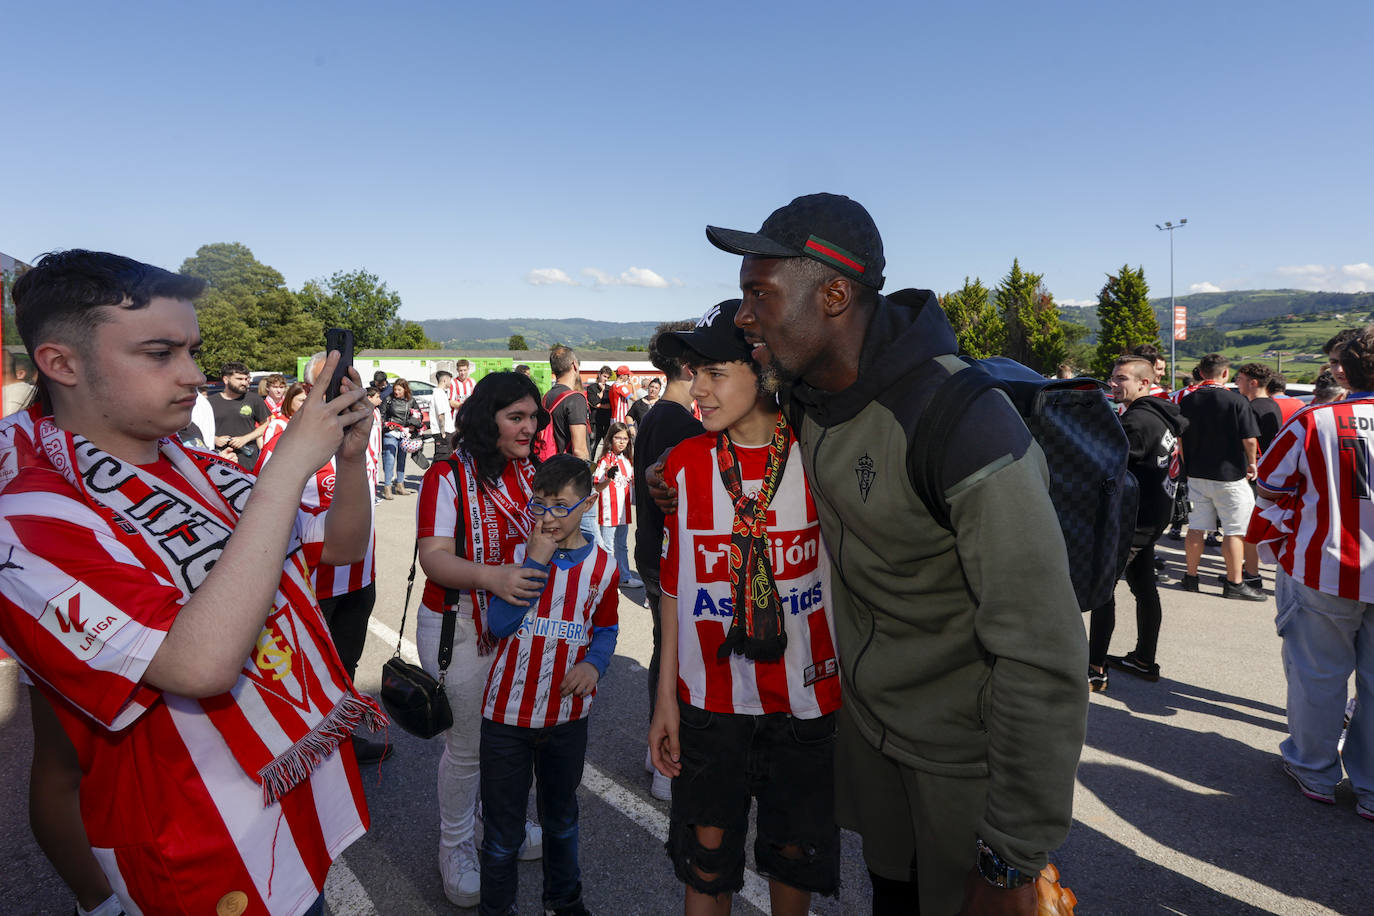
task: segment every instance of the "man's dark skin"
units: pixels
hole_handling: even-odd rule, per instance
[[[852,385],[858,378],[859,362],[866,331],[876,306],[877,292],[838,275],[822,283],[808,282],[805,274],[787,270],[787,259],[744,256],[740,274],[742,302],[734,321],[753,345],[755,361],[778,370],[788,379],[799,379],[822,391],[838,392]],[[1037,898],[1034,882],[1009,890],[991,886],[973,867],[966,879],[962,913],[980,916],[1036,916]],[[645,474],[651,488],[662,492],[662,459]],[[675,509],[675,492],[671,492],[670,505],[656,499],[669,513]]]

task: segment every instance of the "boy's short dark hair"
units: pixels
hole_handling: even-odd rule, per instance
[[[687,331],[696,326],[696,321],[682,320],[663,323],[657,326],[649,344],[648,353],[651,364],[664,373],[668,381],[676,381],[683,377],[684,364],[680,358],[666,355],[659,345],[664,334],[680,331]]]
[[[175,273],[116,254],[78,249],[72,249],[44,255],[16,281],[12,290],[17,328],[28,353],[32,356],[38,344],[57,339],[80,348],[90,342],[95,327],[107,319],[104,309],[118,307],[141,310],[154,296],[191,301],[203,293],[207,285],[204,279]]]
[[[1357,333],[1342,345],[1340,352],[1340,362],[1350,384],[1350,389],[1356,391],[1367,391],[1374,386],[1374,326],[1357,329]]]
[[[248,368],[242,361],[229,361],[222,364],[220,374],[221,378],[237,374],[249,374]]]
[[[1141,357],[1149,360],[1152,364],[1161,358],[1159,350],[1155,345],[1147,343],[1139,345],[1132,349],[1130,355]]]
[[[533,491],[548,495],[557,495],[566,487],[571,484],[575,493],[581,497],[587,497],[592,491],[592,474],[587,462],[571,454],[556,454],[543,461],[536,470],[531,485]]]
[[[559,344],[551,348],[549,352],[549,360],[551,372],[555,378],[563,375],[570,371],[578,361],[577,353],[570,347]]]
[[[1255,362],[1250,362],[1239,367],[1235,370],[1236,374],[1244,374],[1259,383],[1267,389],[1269,381],[1275,373],[1273,368],[1266,365]]]
[[[455,366],[457,368],[470,368],[471,366],[470,362],[465,357],[456,361]]]
[[[452,379],[453,375],[446,370],[438,370],[435,374],[436,383],[437,382],[442,379]]]
[[[1218,378],[1223,371],[1229,368],[1230,362],[1225,355],[1218,353],[1209,353],[1202,358],[1198,366],[1201,379],[1205,380]]]
[[[1356,327],[1342,330],[1330,338],[1322,347],[1322,353],[1327,356],[1331,356],[1333,352],[1338,350],[1351,340],[1361,333],[1361,328]]]
[[[1270,379],[1267,384],[1267,390],[1271,397],[1280,394],[1285,394],[1287,390],[1287,382],[1286,377],[1276,372]]]

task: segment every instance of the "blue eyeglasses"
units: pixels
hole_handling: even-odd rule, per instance
[[[530,502],[527,507],[527,511],[533,516],[541,517],[545,515],[550,515],[555,518],[565,518],[590,498],[592,494],[589,494],[571,506],[546,505],[536,502]]]

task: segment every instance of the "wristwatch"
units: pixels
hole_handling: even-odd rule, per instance
[[[977,842],[977,868],[982,877],[990,884],[999,888],[1012,889],[1034,882],[1036,874],[1023,872],[1010,865],[980,838]]]

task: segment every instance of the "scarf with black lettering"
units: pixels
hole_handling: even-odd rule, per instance
[[[202,714],[219,733],[239,767],[262,788],[264,805],[269,805],[306,780],[362,722],[375,732],[388,722],[374,701],[358,694],[342,665],[310,585],[310,574],[299,539],[293,537],[291,553],[286,557],[271,610],[234,687],[225,694],[199,699],[160,694],[174,716]],[[107,521],[110,533],[142,564],[177,589],[185,602],[200,587],[221,555],[252,492],[255,480],[234,462],[185,447],[171,438],[159,441],[160,457],[170,464],[170,471],[138,466],[111,455],[84,438],[59,429],[51,418],[42,418],[36,428],[39,450],[34,460],[47,462]],[[160,475],[177,473],[189,487],[178,486]]]
[[[768,507],[780,484],[790,451],[789,428],[785,417],[779,412],[773,435],[769,443],[763,479],[757,495],[751,498],[744,495],[738,457],[726,431],[718,433],[717,456],[721,480],[734,505],[729,562],[733,616],[729,630],[718,652],[719,659],[736,652],[752,660],[775,660],[782,656],[787,643],[783,614],[769,557],[766,523]]]

